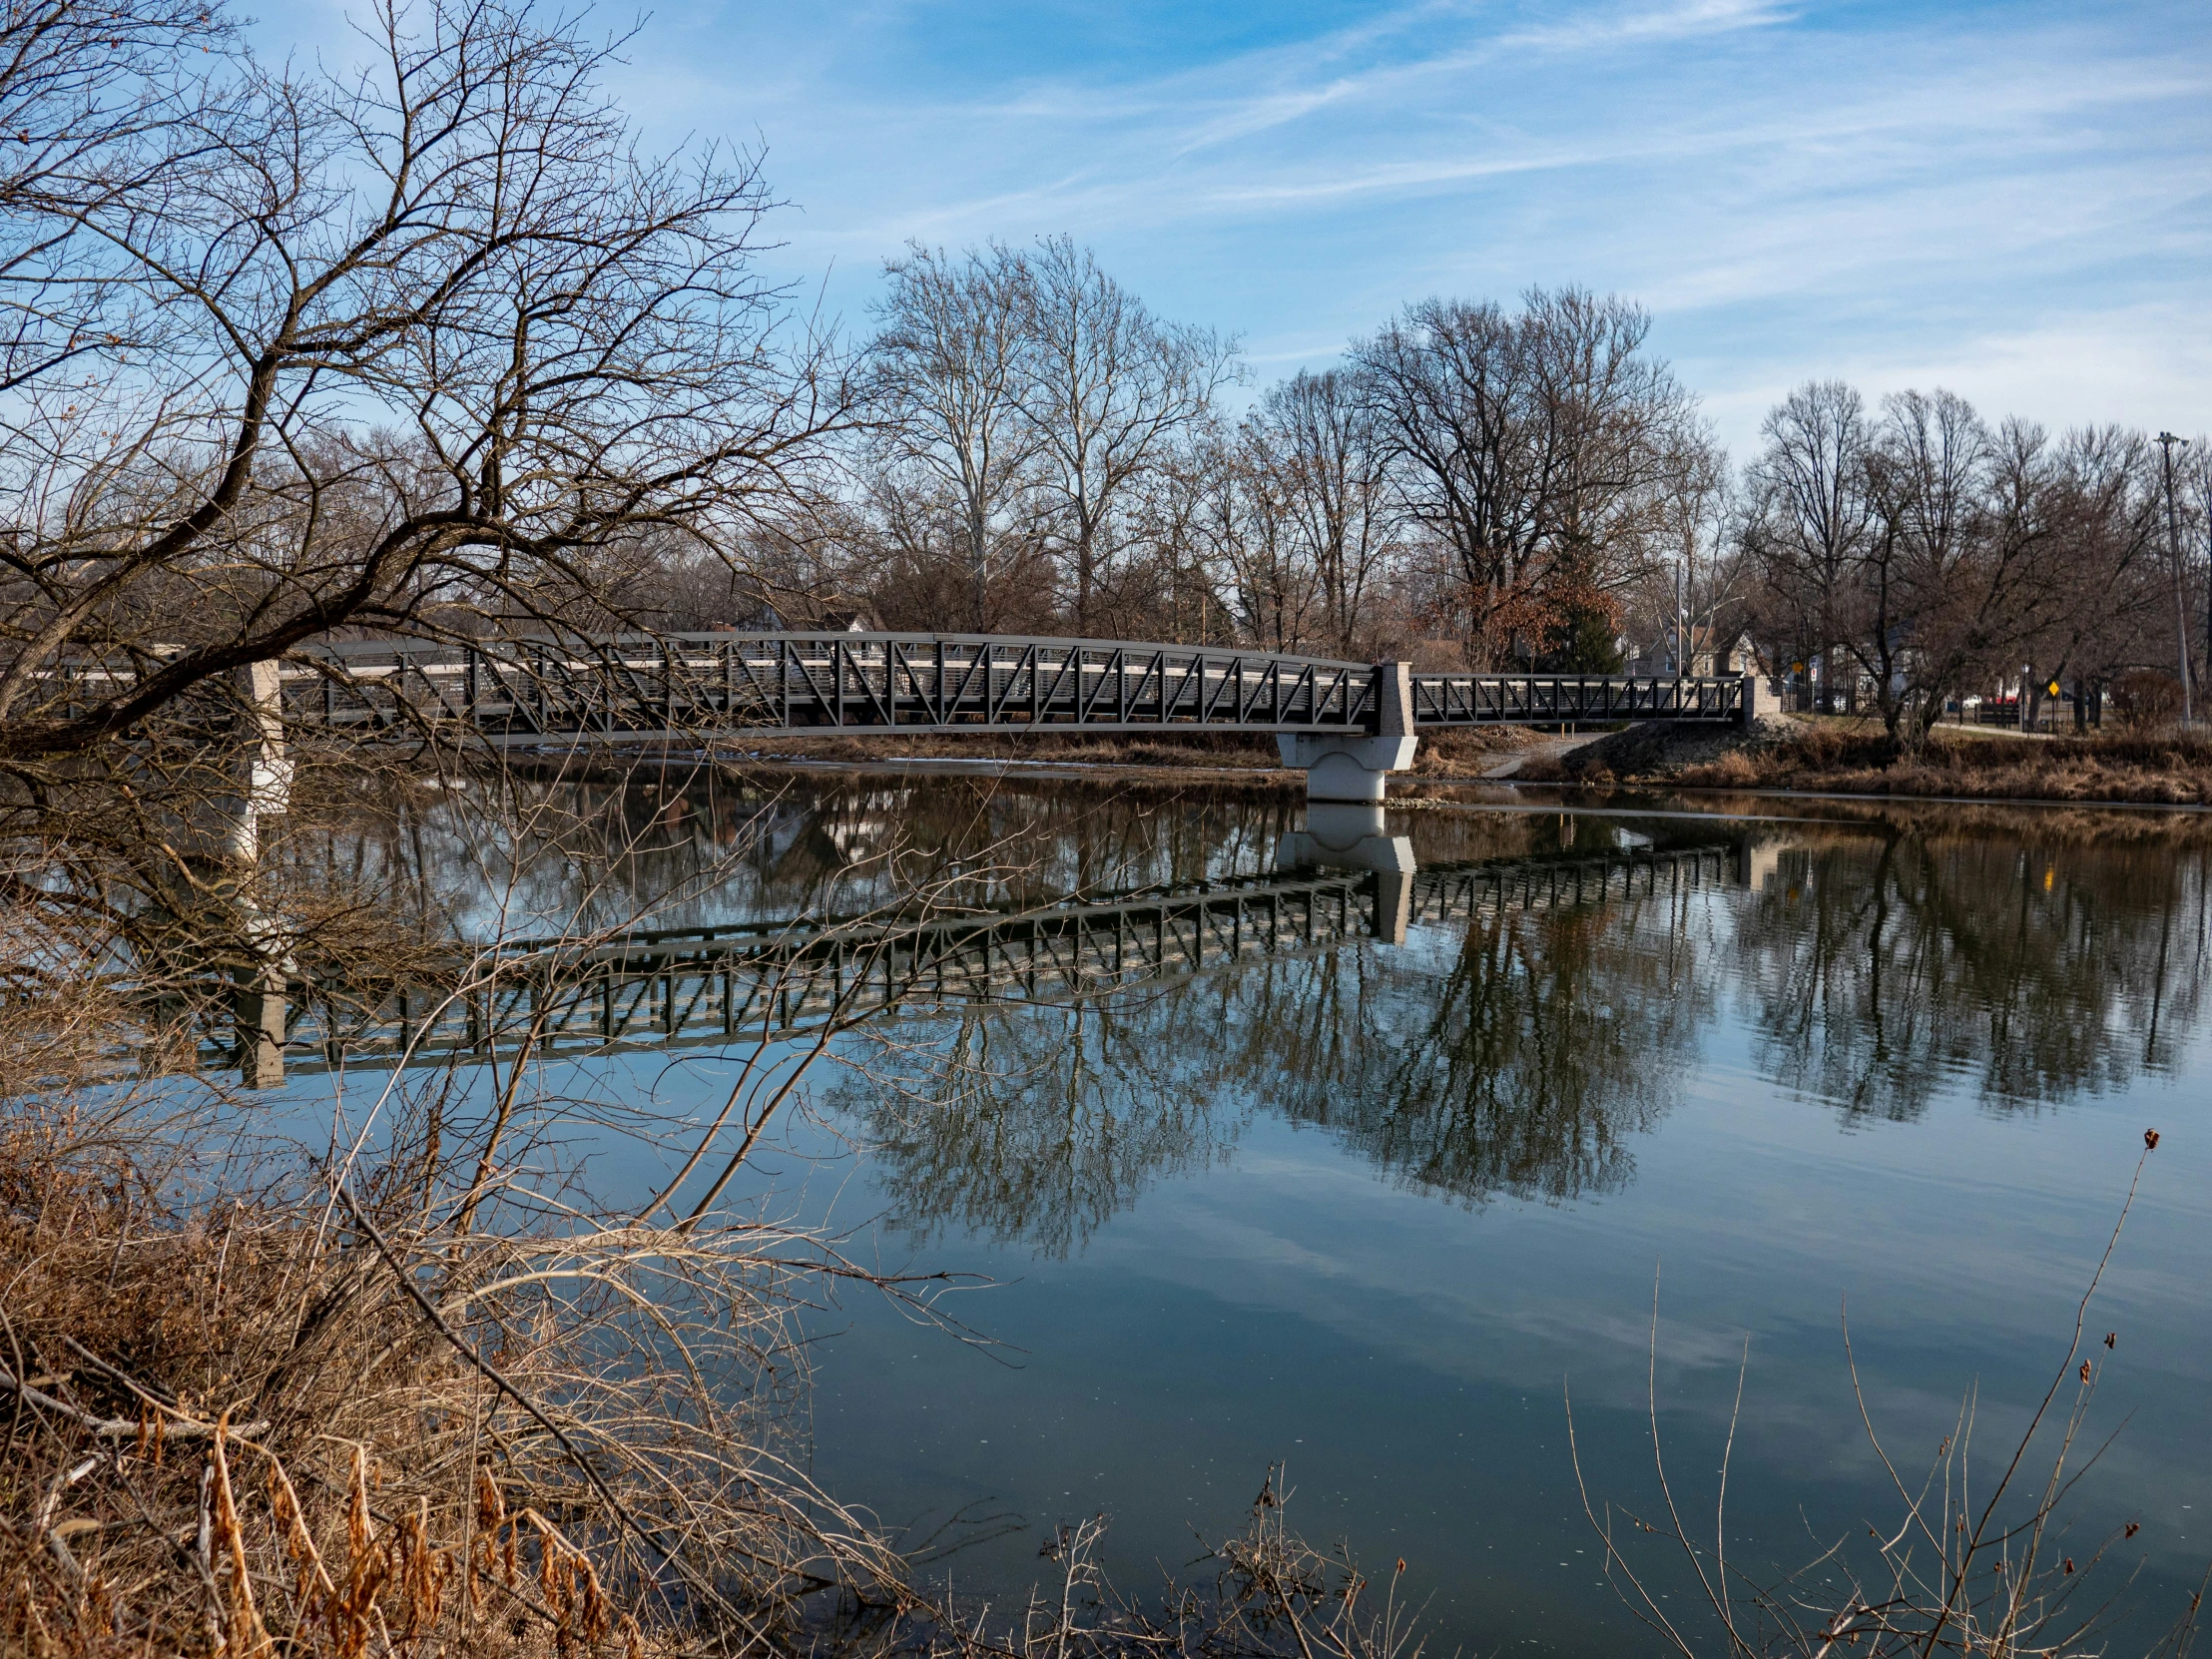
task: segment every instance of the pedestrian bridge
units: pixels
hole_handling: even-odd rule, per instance
[[[597,638],[574,636],[441,644],[370,642],[317,647],[286,660],[276,674],[284,725],[364,735],[457,730],[500,747],[716,743],[835,732],[856,734],[1249,732],[1275,735],[1287,765],[1308,771],[1311,794],[1321,800],[1382,800],[1385,774],[1409,766],[1421,730],[1488,725],[1576,725],[1645,721],[1746,722],[1755,711],[1751,679],[1413,672],[1405,663],[1361,663],[1210,646],[974,635],[869,633],[719,633]]]

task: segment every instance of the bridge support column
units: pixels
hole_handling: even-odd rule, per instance
[[[1307,771],[1310,802],[1382,802],[1385,797],[1386,775],[1408,769],[1418,746],[1413,721],[1409,664],[1399,662],[1376,664],[1380,721],[1373,735],[1279,733],[1279,750],[1284,766]]]
[[[249,980],[239,989],[236,999],[236,1058],[244,1089],[262,1089],[281,1086],[284,1081],[284,1047],[287,1018],[285,978],[280,964],[267,963],[254,970]]]
[[[1739,722],[1747,731],[1756,725],[1757,717],[1758,679],[1756,672],[1746,672],[1740,676],[1741,696]]]
[[[287,814],[293,766],[285,748],[281,716],[279,664],[273,660],[253,663],[238,671],[237,686],[243,707],[241,721],[245,738],[238,779],[240,794],[232,805],[226,835],[229,855],[249,871],[259,862],[259,819]]]

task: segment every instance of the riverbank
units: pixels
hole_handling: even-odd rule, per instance
[[[1500,783],[1934,800],[2212,807],[2212,735],[2179,732],[2048,737],[1939,728],[1911,759],[1893,760],[1878,722],[1769,714],[1750,729],[1652,722],[1598,735],[1567,735],[1504,727],[1424,733],[1406,783]],[[716,757],[734,770],[923,763],[1111,775],[1161,784],[1201,783],[1267,792],[1296,790],[1304,775],[1282,766],[1272,746],[1243,734],[977,736],[913,734],[894,737],[828,736],[757,744]]]
[[[2180,732],[2047,737],[1938,728],[1913,757],[1893,759],[1879,722],[1783,715],[1763,717],[1751,731],[1658,725],[1628,728],[1559,754],[1532,758],[1518,770],[1515,781],[1600,786],[1623,784],[1683,790],[1755,790],[1807,794],[1927,799],[2198,806],[2212,804],[2212,735]]]
[[[1266,734],[1193,732],[1189,734],[937,734],[914,732],[885,737],[826,733],[818,737],[772,740],[717,750],[717,759],[729,767],[867,765],[900,762],[933,762],[1201,773],[1211,776],[1227,772],[1286,787],[1303,782],[1303,773],[1283,767],[1276,745]],[[1473,780],[1500,776],[1502,770],[1561,745],[1556,735],[1503,726],[1423,733],[1411,776],[1433,780]]]

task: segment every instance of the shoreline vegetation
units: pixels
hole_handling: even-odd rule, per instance
[[[1763,717],[1749,733],[1662,727],[1626,729],[1558,756],[1535,757],[1516,774],[1523,781],[1605,786],[1617,784],[1662,785],[1673,790],[1769,791],[1822,795],[2167,806],[2212,805],[2212,735],[2183,730],[2042,737],[1938,727],[1909,754],[1897,755],[1878,720],[1783,715]]]
[[[2212,806],[2212,734],[2184,731],[2043,736],[1937,728],[1910,755],[1897,757],[1878,722],[1848,717],[1767,715],[1750,731],[1657,723],[1593,735],[1557,735],[1507,727],[1423,735],[1413,767],[1395,778],[1400,785],[1484,783],[1592,789],[1663,788],[1671,792],[1748,792],[1883,799],[2183,807]],[[847,736],[779,740],[717,754],[733,770],[888,765],[905,762],[1097,769],[1136,779],[1284,792],[1301,788],[1304,774],[1281,766],[1270,744],[1241,735],[1098,736],[1052,733],[1029,736]]]
[[[653,1150],[729,1156],[715,1137],[732,1117],[747,1128],[739,1165],[802,1076],[747,1064],[714,1126],[639,1124],[617,1092],[558,1070],[538,1028],[478,1094],[464,1064],[393,1075],[326,1148],[273,1131],[220,1077],[115,1076],[104,1038],[134,1017],[124,1000],[82,973],[49,998],[0,1003],[0,1652],[66,1659],[161,1653],[220,1659],[430,1659],[436,1655],[598,1659],[727,1655],[941,1659],[1410,1659],[1416,1651],[1396,1572],[1363,1573],[1347,1551],[1308,1544],[1286,1522],[1282,1473],[1272,1469],[1248,1519],[1163,1592],[1123,1592],[1105,1575],[1102,1515],[1052,1527],[1027,1602],[974,1606],[940,1585],[942,1544],[912,1547],[806,1475],[807,1311],[877,1295],[947,1341],[989,1342],[945,1312],[945,1294],[981,1283],[957,1272],[875,1270],[844,1254],[844,1239],[791,1225],[780,1201],[677,1203],[682,1173],[644,1210],[591,1192],[566,1142],[581,1122]]]
[[[1265,733],[1112,734],[1048,731],[1036,734],[938,735],[920,732],[890,736],[861,736],[828,732],[818,737],[717,743],[717,757],[731,767],[874,765],[901,762],[942,762],[1125,769],[1140,777],[1164,772],[1203,774],[1211,781],[1235,774],[1270,788],[1303,787],[1304,773],[1283,766],[1271,737]],[[1412,778],[1479,781],[1554,741],[1543,735],[1504,727],[1423,735]]]

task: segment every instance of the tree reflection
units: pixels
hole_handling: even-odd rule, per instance
[[[1634,1176],[1628,1137],[1651,1128],[1673,1102],[1711,1008],[1711,988],[1697,973],[1686,894],[1661,894],[1588,909],[1478,917],[1443,975],[1399,969],[1373,1006],[1374,1040],[1355,1044],[1338,1069],[1290,1100],[1296,1116],[1333,1129],[1375,1162],[1402,1180],[1472,1202],[1500,1193],[1559,1202],[1618,1188]]]
[[[863,1122],[898,1224],[921,1241],[955,1227],[1065,1255],[1157,1180],[1205,1167],[1231,1150],[1255,1113],[1270,1110],[1333,1134],[1399,1182],[1476,1203],[1500,1193],[1559,1202],[1622,1185],[1634,1175],[1628,1137],[1653,1125],[1675,1097],[1713,999],[1695,971],[1702,939],[1691,889],[1662,891],[1568,910],[1495,912],[1416,930],[1403,948],[1363,944],[1310,955],[1263,957],[1082,1008],[966,1012],[948,1032],[910,1021],[895,1033],[907,1071],[924,1054],[933,1068],[927,1084],[890,1088],[878,1078],[843,1095]]]
[[[1193,789],[1131,798],[1062,781],[786,775],[768,779],[703,772],[670,781],[511,777],[471,780],[467,788],[396,787],[387,797],[348,803],[320,832],[293,836],[288,853],[420,913],[432,930],[474,938],[539,931],[706,927],[741,920],[877,910],[926,885],[934,903],[986,910],[1044,905],[1103,889],[1179,883],[1267,865],[1278,836],[1297,823],[1294,802]]]
[[[1749,900],[1736,929],[1761,1070],[1789,1089],[1839,1103],[1848,1113],[1908,1121],[1943,1091],[1966,1083],[2000,1108],[2122,1088],[2141,1072],[2169,1070],[2202,1013],[2212,955],[2207,850],[2199,839],[2082,840],[2052,830],[1969,835],[1912,817],[1869,830],[1811,830],[1770,853],[1760,891]]]
[[[959,1227],[1059,1255],[1075,1249],[1158,1180],[1204,1169],[1231,1153],[1258,1113],[1332,1134],[1390,1180],[1471,1204],[1500,1195],[1558,1203],[1619,1189],[1635,1177],[1634,1140],[1670,1110],[1727,995],[1750,1034],[1755,1068],[1774,1084],[1861,1116],[1910,1120],[1961,1088],[2001,1108],[2056,1102],[2174,1068],[2201,1019],[2212,974],[2212,826],[2114,836],[2110,821],[2020,817],[1978,823],[1925,811],[1746,830],[1745,885],[1721,897],[1668,887],[1555,908],[1483,907],[1470,918],[1415,924],[1407,941],[1257,955],[1071,1007],[920,1009],[883,1021],[877,1051],[841,1085],[840,1104],[871,1144],[897,1223],[920,1237]],[[418,893],[421,911],[466,934],[493,905],[616,926],[635,916],[658,928],[877,908],[928,881],[941,901],[982,910],[1023,908],[1269,868],[1295,805],[1234,795],[1118,796],[1051,781],[875,777],[842,780],[699,780],[683,789],[534,784],[537,816],[426,795],[346,823],[320,853],[358,887]],[[1429,814],[1408,819],[1421,861],[1541,860],[1626,844],[1620,822],[1527,815]],[[480,825],[524,826],[496,842]]]
[[[962,1010],[932,1047],[933,1086],[924,1090],[884,1087],[879,1080],[844,1090],[842,1105],[859,1111],[893,1205],[892,1224],[923,1242],[954,1227],[1002,1242],[1026,1241],[1045,1255],[1066,1256],[1158,1180],[1206,1168],[1234,1145],[1249,1110],[1214,1098],[1200,1069],[1169,1057],[1190,1054],[1206,1022],[1192,984],[1145,1003],[1111,1002],[1066,1008]]]
[[[1546,911],[1486,911],[1467,922],[1418,927],[1402,948],[1366,943],[1312,956],[1260,958],[1079,1010],[969,1011],[958,1024],[966,1049],[923,1089],[852,1096],[877,1147],[897,1222],[923,1236],[958,1227],[1064,1254],[1160,1179],[1201,1168],[1231,1152],[1256,1113],[1273,1112],[1335,1135],[1394,1181],[1472,1204],[1499,1195],[1561,1203],[1618,1189],[1634,1178],[1633,1140],[1670,1110],[1727,995],[1746,1013],[1756,1070],[1784,1089],[1838,1103],[1850,1114],[1912,1120],[1940,1093],[1963,1089],[2002,1109],[2113,1089],[2177,1064],[2212,984],[2212,859],[2195,839],[2084,840],[2028,823],[1969,832],[1907,817],[1893,823],[1772,830],[1751,861],[1754,884],[1720,900],[1670,891]]]

